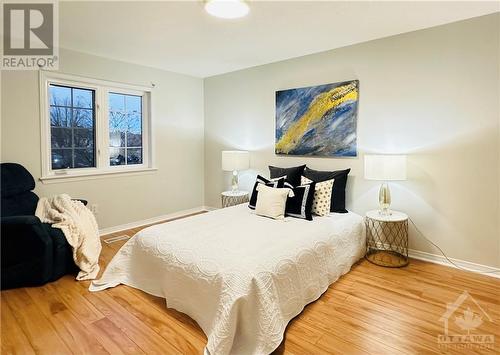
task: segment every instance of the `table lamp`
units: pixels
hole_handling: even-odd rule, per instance
[[[222,171],[232,171],[232,189],[233,193],[238,192],[238,171],[245,170],[249,168],[249,152],[245,151],[222,151]]]
[[[380,209],[379,213],[382,215],[391,215],[390,209],[391,199],[390,190],[387,181],[406,180],[406,170],[407,162],[406,155],[365,155],[364,162],[365,179],[370,180],[376,180],[383,181],[379,191],[379,199]]]

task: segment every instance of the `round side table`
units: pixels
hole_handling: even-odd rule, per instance
[[[244,203],[249,202],[249,193],[246,191],[225,191],[221,193],[222,206],[223,208],[238,205]]]
[[[391,215],[381,215],[377,209],[366,213],[365,221],[366,229],[366,253],[365,258],[369,261],[377,265],[387,267],[402,267],[408,265],[409,261],[408,256],[408,216],[404,213],[395,211],[391,211]]]

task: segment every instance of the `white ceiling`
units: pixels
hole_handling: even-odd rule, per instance
[[[156,2],[137,1],[133,2],[69,2],[60,2],[60,43],[62,47],[106,57],[200,77],[205,77],[336,48],[352,44],[483,15],[499,11],[499,2],[457,1],[433,2],[429,1],[375,2],[335,2],[331,1],[315,2],[280,1],[276,2],[250,2],[250,14],[245,19],[225,20],[212,17],[204,12],[202,1]]]

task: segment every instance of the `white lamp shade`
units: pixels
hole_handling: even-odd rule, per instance
[[[249,152],[245,151],[222,151],[222,170],[227,171],[238,171],[245,170],[249,168]]]
[[[365,171],[365,179],[370,180],[379,180],[383,181],[400,180],[406,180],[407,160],[405,155],[365,155],[364,161]]]

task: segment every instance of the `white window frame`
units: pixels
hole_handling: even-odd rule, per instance
[[[157,170],[154,168],[152,106],[153,88],[88,78],[68,74],[40,71],[39,79],[40,83],[41,157],[42,172],[40,180],[48,183],[68,179],[86,179],[118,174],[145,173]],[[51,148],[51,136],[49,90],[51,84],[95,90],[95,139],[94,146],[96,167],[82,168],[52,169]],[[134,95],[142,97],[142,164],[111,166],[109,162],[109,127],[108,96],[110,92],[115,93]]]

